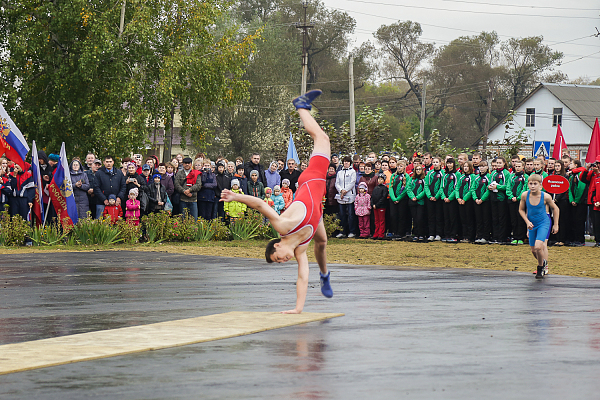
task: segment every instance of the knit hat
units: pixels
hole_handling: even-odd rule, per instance
[[[132,193],[136,195],[136,197],[138,196],[139,192],[137,188],[132,188],[129,192],[129,194],[133,194]]]
[[[289,187],[290,186],[290,182],[289,179],[285,178],[287,179],[283,179],[281,183],[284,184],[285,184]]]
[[[157,173],[152,176],[153,179],[157,178],[162,179],[162,176],[159,174]]]
[[[279,185],[275,185],[273,189],[273,191],[281,191],[281,189]]]
[[[237,185],[239,188],[240,183],[238,179],[232,179],[231,182],[231,187],[234,187],[232,186]]]
[[[386,175],[383,173],[379,173],[378,176],[378,178],[380,178],[384,179],[384,182],[387,178]]]
[[[255,175],[257,175],[258,177],[259,174],[257,170],[253,170],[250,172],[250,176]]]
[[[108,196],[109,201],[110,200],[115,200],[116,202],[116,197],[117,199],[116,195],[112,194]]]
[[[265,189],[265,193],[272,193],[272,189],[270,187],[266,187]]]
[[[368,190],[368,186],[366,182],[360,182],[358,186],[359,190],[361,188],[365,188],[363,189]]]
[[[48,156],[48,159],[53,161],[58,162],[60,161],[60,156],[56,154],[53,154],[53,153]]]

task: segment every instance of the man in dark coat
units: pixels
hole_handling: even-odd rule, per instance
[[[266,185],[265,169],[260,163],[260,155],[257,153],[252,153],[251,160],[247,162],[244,166],[245,170],[245,175],[249,180],[251,171],[255,170],[258,171],[258,181]]]
[[[295,194],[296,188],[296,184],[300,176],[301,172],[296,169],[296,163],[294,159],[288,159],[287,164],[288,168],[280,172],[281,179],[282,183],[284,179],[288,179],[290,182],[290,188]]]
[[[116,202],[119,207],[126,197],[126,186],[125,177],[120,169],[114,167],[114,159],[110,156],[106,156],[104,160],[104,166],[99,169],[95,174],[96,180],[96,185],[94,188],[94,193],[98,201],[96,208],[96,218],[101,218],[105,206],[108,205],[108,196],[114,194],[117,198]]]
[[[91,164],[89,169],[85,171],[87,175],[89,183],[89,188],[87,192],[89,205],[90,210],[92,218],[96,219],[96,207],[98,204],[97,198],[94,193],[94,189],[96,185],[96,174],[100,167],[101,167],[102,163],[99,159],[95,159]]]

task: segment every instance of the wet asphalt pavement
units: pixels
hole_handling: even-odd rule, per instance
[[[331,265],[334,296],[331,300],[320,295],[317,266],[311,265],[311,282],[305,312],[344,312],[346,317],[194,345],[59,366],[0,376],[0,399],[284,399],[591,399],[600,397],[600,280],[551,275],[539,282],[529,273],[447,269],[379,269],[372,267]],[[1,256],[0,262],[0,345],[51,337],[235,311],[277,311],[292,308],[295,300],[295,264],[269,265],[259,260],[133,252],[93,252]]]

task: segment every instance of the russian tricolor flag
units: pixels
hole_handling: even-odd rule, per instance
[[[36,217],[36,222],[38,226],[43,225],[44,219],[44,212],[42,198],[42,193],[43,189],[40,170],[38,154],[36,144],[33,140],[32,147],[32,170],[33,178],[36,188],[36,192],[35,199],[33,207],[34,214]]]
[[[26,157],[30,149],[25,139],[0,102],[0,155],[5,154],[12,161],[21,166],[23,170],[27,170],[25,163]]]
[[[50,198],[62,225],[65,226],[76,224],[78,221],[78,215],[73,190],[68,161],[66,156],[65,145],[63,141],[61,148],[60,155],[60,162],[58,163],[52,180],[48,186]]]

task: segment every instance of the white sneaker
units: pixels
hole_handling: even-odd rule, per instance
[[[437,241],[441,241],[441,236],[440,235],[436,235],[434,240]]]
[[[349,233],[348,236],[348,238],[354,238],[356,235],[352,233]]]
[[[433,241],[434,240],[434,236],[432,235],[433,236],[429,236],[427,240],[429,241]]]
[[[346,236],[342,233],[338,233],[340,234],[336,235],[336,238],[342,238]]]
[[[488,244],[488,241],[485,239],[481,239],[480,243],[483,244]]]

